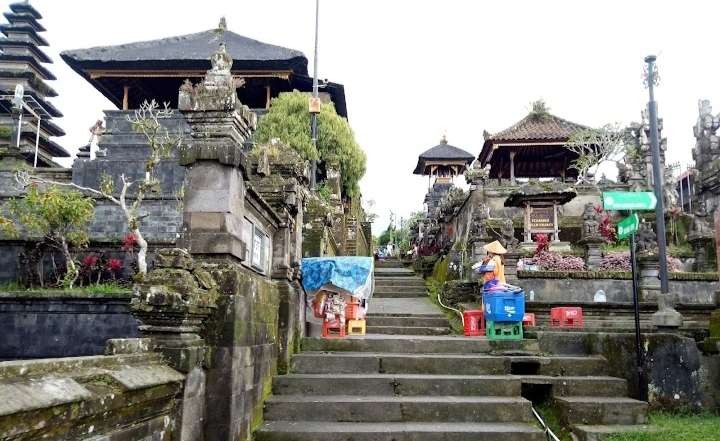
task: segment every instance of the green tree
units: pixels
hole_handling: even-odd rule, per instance
[[[145,177],[137,182],[130,181],[123,172],[120,177],[119,194],[116,198],[115,183],[110,176],[106,174],[101,175],[100,189],[80,186],[71,182],[56,182],[24,172],[17,172],[17,181],[25,186],[38,183],[69,187],[89,193],[99,197],[103,197],[120,207],[124,215],[130,231],[135,238],[139,249],[137,259],[139,274],[147,274],[147,260],[148,244],[141,232],[141,221],[146,216],[141,215],[141,206],[146,194],[158,190],[160,184],[154,176],[155,169],[163,159],[169,158],[173,151],[180,149],[182,142],[182,137],[176,134],[172,134],[162,125],[161,120],[172,117],[173,111],[166,102],[162,109],[156,101],[144,101],[139,109],[134,110],[134,115],[126,117],[132,126],[134,131],[144,135],[151,151],[145,162]],[[135,184],[137,189],[133,203],[128,203],[127,196],[128,191]],[[181,188],[178,196],[181,197],[185,189]]]
[[[63,287],[72,288],[78,276],[79,271],[70,250],[71,246],[78,247],[85,246],[88,241],[88,226],[94,215],[94,204],[92,199],[85,196],[79,191],[64,191],[53,185],[43,189],[36,185],[31,185],[24,198],[12,199],[9,203],[9,211],[28,232],[41,235],[51,244],[61,251],[66,261],[67,271],[62,281]]]
[[[257,143],[266,143],[275,137],[292,146],[305,160],[317,160],[327,163],[338,163],[341,172],[343,192],[354,199],[359,195],[359,181],[365,173],[366,165],[366,155],[355,140],[354,134],[347,121],[337,114],[333,104],[322,104],[318,120],[318,137],[317,148],[313,145],[310,132],[311,118],[309,111],[309,95],[296,91],[281,94],[272,100],[270,109],[260,120],[254,136]]]

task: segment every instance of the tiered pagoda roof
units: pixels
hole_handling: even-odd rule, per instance
[[[232,74],[245,79],[245,85],[237,92],[242,103],[256,109],[266,107],[270,98],[277,96],[280,92],[296,90],[307,92],[312,91],[312,78],[308,76],[307,59],[302,52],[258,41],[227,30],[223,19],[217,28],[191,34],[134,43],[67,51],[60,54],[64,61],[118,107],[136,108],[143,100],[154,98],[161,102],[169,102],[176,107],[178,89],[185,79],[199,81],[209,67],[208,56],[216,50],[220,42],[224,42],[229,53],[233,57]],[[340,115],[347,117],[344,88],[341,84],[328,82],[321,91],[326,93]]]
[[[62,136],[66,133],[51,121],[51,117],[61,117],[62,113],[46,99],[57,96],[57,92],[45,83],[46,80],[54,80],[55,76],[42,64],[53,62],[38,46],[48,46],[47,41],[38,34],[46,29],[38,22],[43,16],[27,1],[9,4],[10,11],[3,14],[9,23],[0,25],[0,31],[4,36],[0,38],[0,94],[6,97],[13,95],[17,84],[21,84],[24,89],[25,107],[41,117],[40,133],[38,145],[38,166],[57,166],[52,157],[70,157],[69,152],[49,138],[57,136]],[[20,154],[30,163],[34,162],[35,145],[37,126],[37,118],[27,109],[24,114],[20,142]],[[0,101],[0,125],[10,129],[14,126],[11,114],[12,103],[7,98]],[[0,139],[0,144],[10,145],[10,139]]]
[[[569,167],[572,161],[578,156],[564,147],[572,135],[580,131],[587,130],[587,126],[572,122],[549,113],[542,103],[536,103],[534,110],[515,124],[506,129],[494,134],[484,132],[484,143],[478,158],[482,166],[491,165],[490,178],[509,178],[511,162],[514,169],[514,177],[538,178],[543,177],[561,177],[572,178],[577,176],[577,171]]]
[[[447,140],[444,136],[440,143],[419,155],[417,164],[413,172],[414,174],[427,175],[435,174],[436,169],[442,167],[450,169],[454,175],[460,174],[475,158],[472,154],[460,148],[448,144]]]

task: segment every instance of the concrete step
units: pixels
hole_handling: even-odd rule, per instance
[[[421,423],[348,423],[269,421],[263,424],[255,435],[257,441],[520,441],[546,441],[544,433],[533,424],[525,423]]]
[[[647,423],[647,403],[629,398],[619,397],[574,396],[572,397],[556,397],[555,401],[558,407],[563,422],[568,425],[634,425]]]
[[[401,326],[414,327],[418,326],[431,327],[445,327],[449,326],[448,320],[442,316],[435,317],[411,316],[390,316],[368,315],[366,318],[367,326]]]
[[[552,385],[552,392],[555,397],[566,396],[622,397],[626,396],[628,392],[627,387],[627,383],[625,379],[606,376],[554,376],[532,375],[514,375],[514,378],[518,378],[523,385],[532,384],[545,384]]]
[[[409,336],[377,335],[370,334],[360,337],[350,337],[342,339],[304,338],[302,342],[302,350],[307,351],[329,351],[338,352],[342,351],[357,352],[425,353],[452,353],[471,354],[509,351],[515,353],[534,353],[539,351],[538,341],[534,340],[506,341],[490,341],[482,337],[442,336]]]
[[[573,432],[578,441],[602,441],[612,435],[617,434],[640,432],[651,432],[656,430],[647,425],[577,425],[573,427]]]
[[[265,420],[300,421],[360,422],[492,422],[532,422],[531,403],[522,397],[464,396],[372,396],[337,395],[325,396],[285,395],[273,395],[266,400],[264,414]]]
[[[595,375],[605,371],[607,361],[601,357],[574,357],[568,356],[546,357],[535,357],[499,356],[480,354],[410,354],[394,353],[304,352],[293,356],[291,364],[291,372],[301,374],[342,373],[353,374],[382,373],[393,374],[397,373],[420,374],[458,375],[509,374],[519,366],[536,365],[539,375],[568,375],[572,376]]]
[[[428,295],[425,286],[404,286],[400,285],[392,286],[385,286],[376,284],[374,291],[375,294],[380,293],[406,292],[415,293],[420,293],[424,295]]]
[[[374,273],[375,278],[384,277],[406,277],[417,276],[413,270],[405,268],[380,268],[376,267]]]
[[[373,294],[373,298],[424,298],[428,297],[427,291],[401,291],[395,290],[383,291],[379,291],[375,290]]]
[[[367,325],[367,332],[375,334],[404,335],[424,335],[428,336],[437,335],[448,335],[451,333],[451,329],[447,326],[441,327],[407,326],[383,326]]]
[[[332,384],[333,389],[349,395],[362,396],[370,395],[433,396],[441,395],[460,396],[521,396],[521,381],[517,377],[505,375],[434,375],[400,374],[289,374],[276,377],[273,383],[273,393],[277,395],[326,395],[328,391],[328,384]]]
[[[375,284],[376,288],[380,287],[399,286],[416,287],[420,287],[425,288],[426,286],[425,282],[422,278],[418,277],[377,277],[375,280]]]

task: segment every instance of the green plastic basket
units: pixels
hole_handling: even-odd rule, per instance
[[[486,335],[489,340],[523,340],[523,333],[522,322],[498,322],[488,321],[486,324]]]

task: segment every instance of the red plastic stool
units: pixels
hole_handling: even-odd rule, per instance
[[[570,328],[580,328],[584,327],[583,311],[581,307],[557,307],[551,309],[551,327]]]
[[[482,336],[486,335],[485,328],[485,323],[483,310],[467,310],[463,312],[464,332],[464,336]]]
[[[322,330],[322,334],[321,334],[323,338],[341,338],[346,336],[346,332],[345,327],[341,325],[338,319],[331,321],[323,320]]]
[[[522,324],[523,326],[530,327],[535,327],[536,325],[536,318],[534,313],[525,313],[523,317]]]

